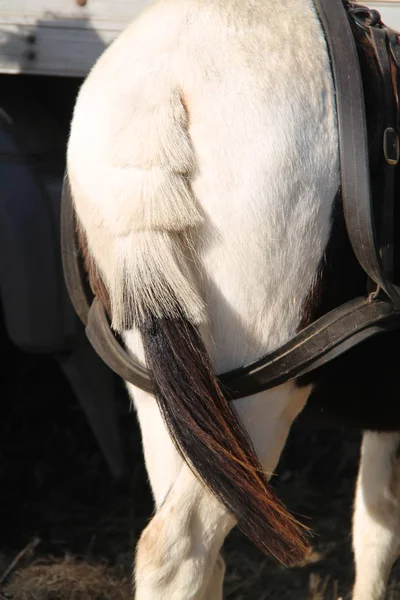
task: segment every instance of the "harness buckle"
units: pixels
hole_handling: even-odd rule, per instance
[[[400,157],[400,148],[399,137],[397,132],[393,127],[389,127],[384,131],[383,140],[383,146],[384,156],[387,163],[392,166],[396,166],[398,164]]]

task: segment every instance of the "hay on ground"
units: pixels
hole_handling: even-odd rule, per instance
[[[21,570],[17,571],[11,581],[4,590],[6,596],[13,600],[132,600],[132,585],[122,573],[116,573],[102,564],[93,564],[67,556],[63,560],[45,561],[38,561]]]

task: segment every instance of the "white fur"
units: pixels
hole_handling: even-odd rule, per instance
[[[400,433],[378,433],[366,432],[363,438],[360,469],[357,486],[353,524],[353,543],[356,566],[356,579],[353,600],[384,600],[387,583],[393,563],[400,554],[400,460],[398,455],[400,440]]]
[[[311,0],[163,0],[153,5],[105,52],[82,87],[75,110],[68,153],[68,169],[77,213],[87,234],[89,246],[111,295],[114,327],[121,328],[128,310],[138,322],[149,307],[159,315],[174,314],[174,293],[188,316],[200,328],[217,373],[247,363],[290,339],[298,327],[305,298],[313,284],[329,236],[331,207],[339,184],[337,136],[333,90],[325,42]],[[146,462],[158,511],[137,545],[136,600],[222,600],[223,562],[217,557],[225,535],[234,524],[231,517],[196,479],[172,446],[152,397],[131,388],[141,425]],[[304,405],[308,392],[288,384],[235,403],[268,474],[274,470],[292,421]],[[141,342],[136,330],[124,334],[130,351],[142,358]]]
[[[123,284],[127,282],[131,298],[140,298],[150,279],[156,291],[158,310],[167,314],[172,307],[165,290],[177,281],[177,264],[172,252],[160,243],[164,236],[147,238],[148,231],[180,231],[196,227],[195,257],[190,256],[190,245],[185,239],[174,245],[176,251],[197,259],[202,299],[209,305],[236,313],[244,334],[231,350],[231,365],[245,359],[249,349],[257,357],[262,348],[275,348],[293,334],[298,324],[302,301],[310,289],[329,234],[329,215],[338,184],[337,140],[333,106],[332,85],[321,31],[310,0],[271,1],[207,3],[183,0],[157,3],[142,15],[102,56],[82,88],[75,111],[68,152],[68,165],[77,210],[86,228],[90,246],[111,293],[114,324],[119,329],[122,319]],[[196,322],[211,318],[214,341],[218,344],[219,314],[204,314],[191,278],[186,271],[175,286],[187,315]],[[162,256],[163,277],[159,281],[143,256],[151,243],[155,248],[152,259]],[[130,269],[130,262],[142,264],[142,281],[136,276],[137,268]],[[248,276],[248,266],[253,264],[256,275]]]

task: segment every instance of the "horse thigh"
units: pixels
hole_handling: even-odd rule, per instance
[[[234,407],[251,440],[266,474],[271,477],[277,465],[291,427],[294,420],[303,409],[311,390],[311,386],[299,387],[292,381],[271,389],[236,401]]]
[[[147,471],[156,507],[160,507],[184,463],[171,439],[160,412],[155,397],[129,384],[129,390],[133,398],[141,430],[142,444]]]
[[[353,545],[356,568],[356,578],[352,600],[383,600],[391,568],[400,551],[400,460],[398,454],[400,439],[400,433],[380,433],[366,432],[363,437],[360,466],[357,484],[353,522]]]

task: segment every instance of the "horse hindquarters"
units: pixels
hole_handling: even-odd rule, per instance
[[[250,443],[218,387],[214,374],[255,359],[290,339],[300,323],[302,305],[315,279],[329,234],[331,209],[338,185],[337,145],[331,76],[323,35],[309,0],[257,0],[249,5],[241,0],[233,3],[158,3],[144,15],[104,54],[81,90],[74,115],[68,155],[68,168],[77,214],[110,301],[113,326],[122,332],[130,352],[145,355],[156,377],[158,407],[140,391],[133,392],[142,429],[146,458],[158,509],[139,544],[137,558],[137,596],[141,599],[210,600],[221,595],[222,568],[217,553],[235,516],[242,528],[264,551],[274,552],[281,560],[296,561],[306,550],[297,526],[268,490],[267,479],[274,470],[293,419],[303,407],[308,390],[299,393],[291,384],[234,403],[250,439]],[[158,445],[153,443],[161,424],[161,411],[179,452],[214,493],[196,479],[163,432]],[[295,31],[301,18],[301,34],[281,39],[282,22]],[[154,407],[152,419],[146,417],[146,401]]]

